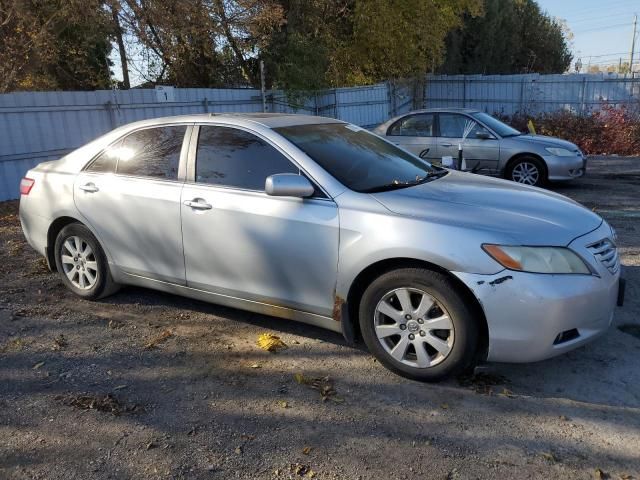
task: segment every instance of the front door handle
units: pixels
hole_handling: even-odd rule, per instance
[[[94,184],[92,183],[88,183],[84,185],[81,185],[78,187],[79,189],[84,191],[93,193],[94,192],[98,192],[99,190],[99,188]]]
[[[212,205],[203,201],[199,201],[198,199],[195,199],[191,200],[187,200],[183,202],[184,205],[192,208],[198,210],[208,210],[212,209]]]
[[[454,146],[450,143],[441,143],[443,144],[439,144],[443,147],[449,147]]]

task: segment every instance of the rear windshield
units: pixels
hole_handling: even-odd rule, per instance
[[[356,126],[340,123],[314,124],[275,128],[274,130],[294,144],[345,186],[357,192],[370,192],[379,191],[388,186],[408,186],[427,176],[435,170],[429,163],[383,140],[376,135]]]

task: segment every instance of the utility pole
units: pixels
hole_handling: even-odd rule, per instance
[[[631,74],[633,73],[633,67],[635,48],[636,37],[637,17],[637,13],[634,17],[633,30],[632,36],[631,49],[629,65],[629,69]]]

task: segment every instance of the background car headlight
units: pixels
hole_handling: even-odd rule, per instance
[[[581,258],[569,249],[562,247],[539,247],[507,246],[484,244],[482,246],[483,250],[504,267],[509,269],[533,273],[578,274],[590,274],[591,272],[589,268]]]
[[[567,157],[565,156],[573,156],[577,155],[573,152],[567,149],[563,148],[549,147],[544,149],[555,156]]]

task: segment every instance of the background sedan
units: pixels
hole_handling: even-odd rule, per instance
[[[584,175],[586,168],[586,158],[577,146],[567,141],[547,136],[524,134],[484,112],[470,109],[431,109],[416,111],[393,118],[374,129],[375,133],[385,137],[401,147],[438,165],[446,155],[457,159],[459,146],[462,146],[466,169],[479,173],[503,177],[525,185],[542,186],[548,181],[570,180]]]

